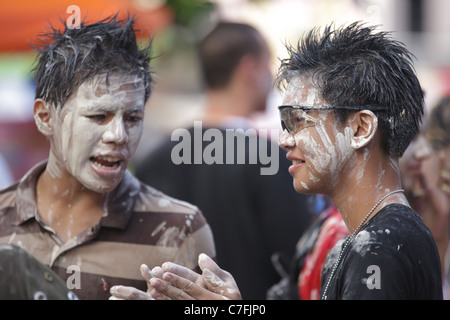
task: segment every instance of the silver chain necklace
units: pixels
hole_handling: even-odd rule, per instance
[[[404,190],[402,189],[398,189],[387,194],[380,199],[373,207],[364,218],[352,234],[346,241],[342,247],[339,255],[338,258],[333,266],[330,276],[328,278],[323,294],[322,300],[326,300],[327,298],[327,291],[337,269],[341,261],[343,254],[347,248],[356,236],[359,231],[369,217],[373,212],[380,204],[383,201],[389,196],[396,193],[404,192]]]

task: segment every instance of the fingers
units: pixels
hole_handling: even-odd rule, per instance
[[[197,273],[185,267],[170,262],[166,262],[160,267],[154,267],[151,271],[153,277],[149,282],[149,287],[154,288],[149,292],[153,298],[157,300],[190,300],[194,298],[188,294],[189,292],[185,293],[183,289],[189,290],[193,283],[194,282],[201,278]]]
[[[212,259],[207,255],[203,253],[199,255],[198,262],[200,268],[203,272],[206,268],[207,269],[214,274],[219,278],[224,280],[225,281],[230,278],[232,278],[231,274],[226,271],[225,271],[219,267],[213,259]]]
[[[242,300],[240,292],[232,276],[227,272],[228,276],[224,277],[224,279],[221,278],[216,274],[212,272],[208,269],[204,269],[202,275],[202,276],[205,281],[206,285],[209,290],[218,294],[224,299],[235,300]],[[223,280],[226,279],[226,281]]]
[[[207,300],[240,299],[240,295],[233,278],[229,273],[221,269],[211,258],[204,254],[199,255],[199,265],[203,272],[202,276],[188,268],[169,262],[164,263],[161,267],[157,267],[152,270],[153,277],[150,281],[150,286],[155,289],[150,294],[156,299],[177,299],[188,300],[192,299]]]
[[[226,297],[215,293],[203,287],[202,283],[195,283],[190,280],[169,272],[165,272],[162,279],[154,278],[151,280],[151,284],[154,289],[150,294],[157,300],[168,298],[174,300],[219,300],[226,299]],[[158,294],[162,294],[161,298]]]
[[[242,299],[238,288],[232,275],[228,272],[220,268],[215,262],[215,261],[205,254],[199,254],[199,266],[203,272],[202,276],[209,289],[214,292],[224,296],[225,298],[234,300],[238,300]]]
[[[168,299],[177,300],[191,300],[195,299],[190,295],[193,285],[193,282],[187,279],[178,276],[174,274],[166,273],[163,275],[163,279],[155,278],[151,279],[151,284],[154,289],[151,293],[154,298],[158,300],[164,300]],[[195,295],[195,290],[193,294]]]
[[[141,276],[149,283],[150,280],[153,276],[152,272],[148,267],[147,265],[143,264],[140,267]]]
[[[156,267],[156,271],[159,276],[160,269],[163,273],[165,272],[169,272],[192,281],[190,282],[195,282],[199,280],[201,277],[199,274],[190,269],[180,265],[173,263],[169,262],[165,262],[161,267],[162,268]],[[161,279],[162,275],[158,277]]]
[[[213,289],[223,288],[226,287],[226,283],[218,276],[214,273],[208,269],[205,268],[203,271],[202,276],[211,287]]]
[[[146,280],[148,288],[146,293],[135,288],[122,286],[115,286],[111,288],[111,296],[110,300],[145,300],[149,299],[166,300],[188,300],[199,299],[204,300],[241,299],[239,291],[233,277],[227,272],[223,270],[209,257],[205,254],[200,254],[198,262],[202,271],[201,275],[188,268],[174,263],[168,262],[164,263],[161,267],[154,267],[151,271],[145,263],[140,266],[140,270],[142,277]]]
[[[110,288],[110,293],[112,296],[108,299],[113,300],[151,300],[153,299],[150,294],[147,293],[132,287],[123,286],[117,285],[119,286],[114,286]]]
[[[205,269],[206,268],[210,270],[215,273],[222,271],[218,265],[217,265],[213,259],[212,259],[207,255],[203,253],[201,253],[198,258],[198,264],[201,270]]]

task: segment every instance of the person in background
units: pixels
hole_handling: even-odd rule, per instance
[[[432,149],[430,143],[426,137],[427,130],[434,130],[424,124],[424,127],[414,139],[399,162],[399,166],[402,178],[402,184],[405,190],[405,194],[411,206],[422,218],[432,233],[437,245],[440,256],[442,272],[444,273],[445,269],[445,260],[448,243],[448,228],[450,208],[448,195],[445,192],[442,187],[446,183],[444,180],[445,175],[441,174],[441,168],[444,167],[444,158],[436,154],[436,150]],[[430,166],[432,162],[436,162],[436,166]],[[436,183],[436,179],[441,181]]]
[[[430,227],[436,240],[441,256],[443,268],[444,280],[444,295],[445,299],[450,299],[450,249],[449,242],[450,196],[450,99],[450,95],[444,95],[431,110],[428,121],[425,136],[431,147],[432,151],[429,161],[425,161],[425,169],[430,177],[430,197],[436,197],[441,200],[439,210],[434,211],[431,219],[423,218],[433,222]]]
[[[13,183],[14,179],[9,165],[5,157],[0,153],[0,189],[4,188],[8,186]]]
[[[265,110],[267,98],[272,88],[272,76],[270,68],[271,55],[267,44],[261,33],[248,24],[232,22],[219,22],[198,44],[198,56],[206,92],[206,102],[200,123],[201,129],[195,125],[187,130],[190,137],[215,133],[215,137],[202,142],[201,154],[205,155],[212,145],[223,142],[219,149],[223,163],[215,162],[208,164],[204,158],[202,163],[173,163],[173,152],[179,142],[169,141],[150,153],[137,167],[136,176],[143,181],[156,187],[170,195],[197,205],[201,209],[212,229],[217,251],[217,261],[233,274],[240,285],[243,296],[247,299],[264,299],[268,288],[280,279],[271,261],[272,255],[290,257],[294,252],[296,242],[310,224],[312,216],[308,208],[307,197],[296,193],[291,186],[291,179],[287,170],[289,163],[277,144],[259,134],[252,126],[251,118]],[[270,154],[271,166],[274,170],[269,174],[261,174],[263,166],[260,156],[263,145]],[[236,135],[237,144],[230,151],[227,138],[231,132]],[[189,149],[192,155],[196,153],[192,137]],[[244,159],[243,163],[237,163],[240,156]],[[257,163],[250,163],[250,159],[258,159]],[[229,156],[234,157],[232,162],[228,163]]]
[[[330,251],[337,242],[348,235],[348,230],[339,212],[327,198],[321,195],[317,195],[316,203],[320,203],[324,202],[325,206],[318,214],[314,222],[304,233],[297,243],[295,253],[290,262],[288,267],[279,273],[284,275],[281,280],[269,289],[267,295],[267,300],[318,300],[320,297],[320,292],[322,280],[322,272],[325,261]]]
[[[0,192],[0,243],[19,245],[60,277],[79,299],[108,299],[111,285],[131,285],[145,289],[147,283],[140,277],[139,266],[143,261],[156,267],[166,260],[175,261],[189,268],[198,270],[197,256],[205,251],[215,257],[215,247],[210,227],[201,212],[194,205],[169,197],[156,189],[141,182],[131,174],[127,168],[135,152],[142,134],[145,105],[151,93],[150,46],[138,47],[133,18],[119,20],[114,16],[97,22],[81,24],[79,28],[54,29],[40,37],[41,43],[37,44],[38,58],[35,70],[36,98],[34,105],[34,117],[38,129],[51,142],[48,160],[37,164],[18,182]]]

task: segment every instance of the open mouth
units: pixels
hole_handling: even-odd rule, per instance
[[[122,161],[122,159],[117,157],[107,156],[102,156],[94,157],[94,156],[90,158],[91,162],[96,166],[103,169],[113,170],[117,169],[120,165]]]

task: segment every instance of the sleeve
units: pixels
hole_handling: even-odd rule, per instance
[[[413,274],[413,268],[410,262],[402,252],[398,251],[391,247],[383,245],[380,243],[363,243],[359,242],[353,246],[346,259],[344,274],[346,275],[341,281],[343,292],[342,299],[351,300],[388,300],[403,300],[412,298],[408,294],[413,290],[409,290],[414,285]]]

